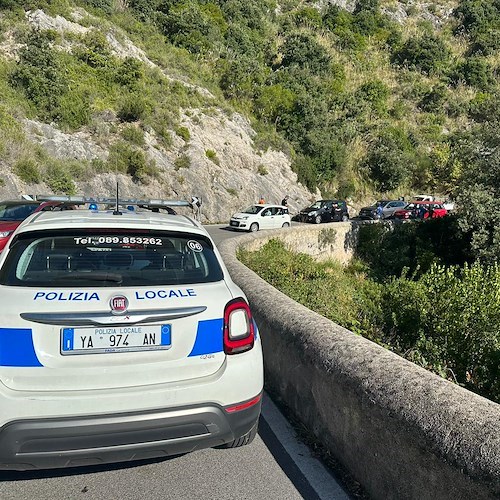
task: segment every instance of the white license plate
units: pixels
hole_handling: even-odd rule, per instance
[[[171,325],[167,324],[166,325],[112,326],[104,326],[89,328],[61,328],[61,352],[63,355],[72,354],[87,354],[134,351],[168,349],[171,347]]]

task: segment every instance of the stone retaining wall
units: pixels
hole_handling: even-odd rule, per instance
[[[465,390],[409,362],[387,350],[341,327],[300,305],[272,287],[236,259],[238,247],[257,248],[271,237],[286,240],[294,249],[309,248],[307,253],[323,256],[327,253],[342,255],[348,260],[356,233],[349,223],[299,227],[271,232],[260,232],[226,240],[219,247],[233,280],[243,289],[249,300],[262,337],[264,352],[266,385],[278,394],[295,415],[357,479],[373,499],[432,499],[475,500],[500,498],[500,405]],[[335,229],[334,243],[326,243],[324,230]]]

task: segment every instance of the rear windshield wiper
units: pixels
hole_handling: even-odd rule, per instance
[[[54,281],[68,281],[72,280],[95,281],[107,281],[119,283],[122,283],[123,279],[121,274],[105,272],[75,272],[56,277]]]

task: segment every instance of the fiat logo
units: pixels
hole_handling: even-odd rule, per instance
[[[110,303],[111,311],[114,314],[123,314],[127,311],[128,305],[128,299],[124,296],[115,296],[110,299]]]

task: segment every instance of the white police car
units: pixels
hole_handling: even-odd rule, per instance
[[[250,443],[257,431],[263,385],[263,367],[260,337],[243,292],[232,281],[210,236],[199,223],[186,216],[118,209],[112,211],[83,209],[33,214],[21,224],[0,256],[0,469],[58,468],[165,456],[221,445],[232,448]],[[151,203],[137,201],[133,205],[155,206]]]
[[[239,230],[243,230],[253,232],[263,229],[273,229],[290,227],[291,223],[291,218],[287,207],[279,205],[265,204],[256,204],[251,206],[241,212],[234,214],[230,219],[229,225],[232,229]]]

